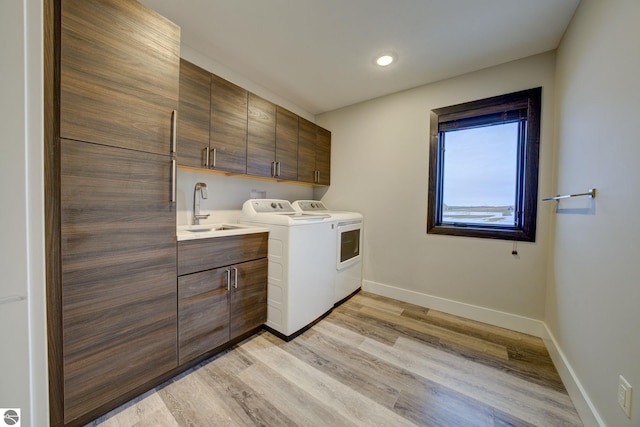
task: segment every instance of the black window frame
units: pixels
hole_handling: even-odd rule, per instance
[[[427,219],[427,234],[435,234],[535,242],[536,232],[540,136],[542,87],[530,89],[484,99],[432,110],[430,118],[429,179],[428,190]],[[517,185],[516,215],[518,215],[515,227],[468,224],[459,224],[442,222],[443,205],[442,201],[443,141],[442,132],[458,129],[465,129],[492,124],[505,123],[525,120],[527,125],[520,125],[525,137],[520,140]]]

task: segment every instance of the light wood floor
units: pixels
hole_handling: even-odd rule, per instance
[[[362,426],[582,426],[581,422],[541,340],[537,338],[362,292],[333,311],[330,315],[293,341],[286,343],[265,331],[190,370],[90,424],[103,427],[118,426]]]

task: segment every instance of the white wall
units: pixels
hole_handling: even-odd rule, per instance
[[[557,188],[559,192],[581,192],[595,186],[599,192],[595,200],[581,199],[560,204],[563,211],[554,216],[556,222],[547,295],[546,323],[602,420],[609,426],[640,426],[640,226],[637,219],[640,208],[640,166],[640,135],[638,125],[640,110],[640,25],[640,3],[636,0],[618,0],[614,1],[582,0],[557,53],[556,119],[558,152],[557,169]],[[616,394],[619,373],[636,387],[631,421],[617,406]]]
[[[550,210],[539,204],[536,243],[519,243],[519,256],[511,256],[512,242],[506,241],[426,234],[426,219],[428,178],[429,116],[433,109],[539,86],[543,86],[543,96],[539,185],[539,196],[550,194],[553,145],[553,104],[555,61],[554,53],[550,52],[399,93],[320,115],[316,122],[332,131],[332,185],[327,191],[316,191],[331,208],[363,212],[365,219],[364,279],[368,288],[377,292],[521,330],[537,326],[527,319],[542,319],[544,314],[545,288]]]
[[[2,276],[0,293],[0,333],[2,349],[0,353],[0,408],[21,408],[23,426],[44,426],[48,424],[46,354],[44,270],[42,116],[42,3],[24,0],[20,1],[4,1],[0,3],[0,53],[3,59],[0,67],[0,116],[2,120],[2,155],[0,159],[0,180],[3,184],[0,220],[3,225],[2,242],[0,246],[0,269]]]

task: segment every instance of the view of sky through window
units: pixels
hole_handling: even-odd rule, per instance
[[[443,205],[443,218],[445,222],[490,223],[497,225],[513,225],[515,220],[513,213],[516,198],[519,122],[512,122],[459,130],[446,131],[444,136],[445,148],[444,156],[442,201]],[[496,209],[477,209],[481,207],[492,207]],[[469,210],[461,210],[457,208],[476,208]]]

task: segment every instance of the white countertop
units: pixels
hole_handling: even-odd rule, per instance
[[[266,227],[238,224],[218,223],[216,224],[208,224],[181,226],[178,226],[177,231],[177,240],[179,241],[230,236],[258,233],[269,232],[269,228]]]

